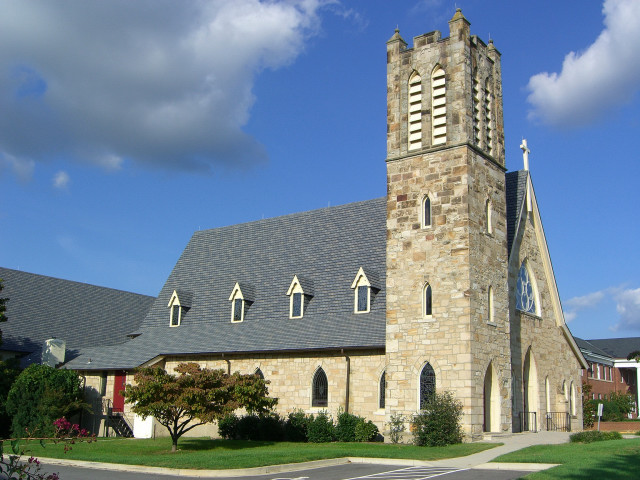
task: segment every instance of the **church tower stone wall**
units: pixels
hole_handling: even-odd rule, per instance
[[[511,388],[507,272],[507,237],[500,55],[491,42],[487,45],[470,33],[470,25],[459,9],[450,22],[450,36],[443,39],[438,31],[415,37],[413,47],[409,49],[397,30],[387,44],[388,133],[387,138],[387,275],[386,373],[388,398],[386,404],[387,421],[392,414],[412,415],[420,409],[421,374],[427,363],[433,370],[436,392],[451,391],[463,404],[463,428],[468,438],[490,431],[511,430]]]

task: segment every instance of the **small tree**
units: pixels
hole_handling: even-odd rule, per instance
[[[582,400],[583,406],[583,427],[589,428],[593,426],[597,407],[595,401],[590,398],[590,394],[592,389],[591,385],[583,382],[582,386],[583,388]]]
[[[14,436],[19,437],[38,435],[39,436],[52,436],[55,432],[53,425],[54,420],[64,416],[71,417],[87,407],[84,401],[84,396],[80,378],[73,370],[56,369],[46,365],[33,364],[24,370],[17,378],[11,387],[6,402],[6,411],[12,418],[12,432]]]
[[[265,380],[256,375],[227,374],[222,370],[202,368],[197,363],[181,363],[175,370],[179,375],[168,374],[164,369],[157,367],[139,369],[134,375],[135,385],[127,385],[124,395],[127,402],[132,404],[132,410],[144,418],[152,416],[169,431],[172,441],[172,452],[177,451],[178,439],[184,434],[197,426],[219,420],[239,408],[244,407],[250,413],[265,413],[274,407],[278,399],[267,398],[268,392]]]
[[[436,393],[425,402],[423,406],[420,414],[416,415],[412,421],[411,428],[414,435],[416,444],[422,446],[443,446],[462,442],[462,430],[460,422],[462,414],[462,403],[454,398],[452,392],[445,392],[443,393]]]

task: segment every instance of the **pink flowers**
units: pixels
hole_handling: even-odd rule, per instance
[[[56,429],[56,438],[75,438],[79,437],[81,438],[90,436],[90,434],[85,428],[81,429],[78,424],[71,424],[65,417],[61,417],[53,422],[53,424]]]

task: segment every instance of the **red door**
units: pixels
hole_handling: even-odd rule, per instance
[[[124,390],[126,381],[126,371],[116,371],[114,377],[114,385],[113,408],[113,412],[124,412],[124,398],[121,392]]]

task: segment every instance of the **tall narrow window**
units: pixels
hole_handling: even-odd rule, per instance
[[[422,202],[422,228],[430,227],[432,223],[431,203],[429,195],[425,195]]]
[[[386,393],[386,371],[383,371],[380,377],[379,386],[379,406],[380,410],[385,408]]]
[[[360,285],[357,289],[357,312],[361,313],[369,311],[369,287],[365,285]]]
[[[409,112],[408,123],[408,149],[411,150],[422,148],[422,88],[420,75],[416,72],[414,72],[409,79],[408,108]]]
[[[432,145],[438,145],[446,143],[446,80],[444,70],[438,66],[433,72],[431,77],[432,93]]]
[[[537,290],[535,284],[535,280],[527,265],[526,260],[522,262],[517,281],[516,290],[516,307],[517,309],[528,313],[539,314],[537,298]]]
[[[494,295],[492,286],[489,286],[488,292],[488,296],[487,300],[488,304],[488,322],[492,324],[494,324]]]
[[[432,317],[432,290],[431,285],[427,283],[423,289],[423,315],[426,317]]]
[[[294,292],[292,296],[291,301],[291,317],[294,318],[302,317],[302,308],[303,310],[302,301],[302,293],[298,292]]]
[[[328,404],[328,382],[326,374],[322,368],[318,368],[313,378],[312,387],[312,407],[326,407]]]
[[[426,363],[421,372],[420,377],[419,404],[419,408],[423,408],[425,404],[432,399],[435,393],[436,376],[432,366],[428,363]]]
[[[171,310],[171,315],[170,326],[174,327],[180,325],[181,309],[179,304],[173,304]]]
[[[492,215],[492,205],[491,200],[488,199],[486,202],[485,207],[486,228],[486,232],[489,234],[493,234]]]

